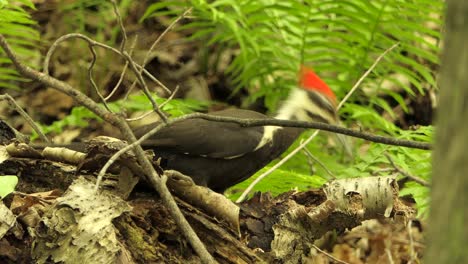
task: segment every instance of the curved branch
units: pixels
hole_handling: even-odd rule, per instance
[[[13,97],[12,97],[8,94],[3,94],[1,95],[0,96],[0,101],[5,100],[17,111],[36,132],[41,139],[46,142],[49,143],[51,142],[43,132],[42,130],[33,120],[16,102]]]
[[[54,52],[60,43],[70,38],[79,38],[85,40],[91,46],[96,46],[110,50],[119,55],[123,58],[129,63],[130,67],[135,74],[140,85],[145,94],[150,101],[152,105],[155,112],[159,115],[161,119],[165,122],[167,121],[167,117],[159,108],[153,97],[151,95],[147,85],[141,73],[144,72],[144,67],[137,64],[126,51],[120,51],[114,48],[104,44],[96,41],[82,34],[78,33],[72,33],[63,36],[56,40],[52,45],[47,53],[44,61],[43,70],[45,74],[48,74],[48,68],[51,57]]]
[[[13,63],[19,72],[24,76],[38,81],[47,86],[51,87],[72,97],[76,101],[90,110],[97,115],[101,117],[106,117],[105,119],[110,123],[114,125],[118,122],[117,118],[109,113],[91,99],[81,92],[75,89],[68,84],[52,77],[47,74],[37,71],[25,65],[24,63],[20,62],[16,55],[12,51],[5,38],[1,33],[0,35],[0,47],[2,47],[8,57]]]
[[[70,96],[79,103],[89,109],[97,115],[118,128],[121,132],[124,138],[129,142],[133,142],[137,140],[130,127],[123,117],[108,112],[88,97],[68,84],[43,73],[37,71],[20,62],[17,57],[13,52],[2,34],[0,34],[0,45],[16,67],[19,72],[25,76],[62,92]],[[200,257],[203,263],[215,263],[214,259],[208,252],[199,238],[183,215],[180,209],[172,196],[165,183],[167,176],[163,175],[160,178],[149,160],[147,159],[141,146],[137,145],[134,149],[138,160],[151,184],[160,195],[164,203],[168,208],[177,225],[181,230],[183,234]]]
[[[341,134],[363,139],[369,141],[389,145],[428,150],[432,148],[431,144],[426,142],[407,140],[388,137],[373,134],[343,127],[319,122],[309,122],[288,120],[270,119],[245,119],[221,116],[217,116],[197,113],[183,117],[192,118],[200,118],[212,121],[236,123],[244,127],[263,126],[270,126],[293,127],[315,129]]]

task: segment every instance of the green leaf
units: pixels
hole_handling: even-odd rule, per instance
[[[0,0],[0,9],[4,8],[8,3],[8,1],[6,0]]]
[[[6,196],[14,191],[16,186],[18,182],[18,178],[17,176],[9,175],[4,175],[0,176],[0,199],[2,199],[6,197]]]
[[[418,211],[418,217],[421,218],[427,218],[429,210],[430,198],[430,191],[428,187],[425,187],[413,182],[411,182],[406,184],[405,188],[401,189],[399,195],[402,196],[410,195],[415,199]]]
[[[303,191],[312,188],[317,188],[323,185],[326,181],[325,179],[317,175],[310,175],[299,173],[293,171],[281,169],[277,169],[261,181],[255,186],[254,191],[270,192],[274,195],[277,195],[286,191],[296,188]],[[234,186],[229,189],[226,194],[229,199],[236,200],[241,194],[240,190],[243,190],[260,175],[272,167],[271,166],[267,166],[261,170],[254,176],[245,181]]]
[[[34,9],[34,5],[31,0],[8,1],[0,0],[0,34],[4,35],[12,48],[19,58],[29,64],[27,65],[36,68],[37,66],[29,63],[39,61],[35,59],[39,56],[39,51],[32,47],[36,47],[39,36],[39,32],[33,27],[36,23],[36,21],[32,20],[30,14],[23,9],[22,6],[26,6],[29,8]],[[0,72],[0,86],[11,89],[19,89],[18,83],[27,80],[27,79],[19,77],[19,74],[16,74],[16,70],[5,55],[3,50],[0,48],[0,62],[5,69],[9,68],[11,71],[7,74]]]

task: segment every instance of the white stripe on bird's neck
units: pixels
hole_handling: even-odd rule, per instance
[[[307,99],[307,94],[303,91],[298,89],[294,89],[290,94],[287,99],[282,105],[278,112],[278,113],[274,118],[279,119],[292,120],[295,115],[296,109],[297,108],[296,104],[299,99],[303,98]],[[274,126],[264,126],[263,129],[264,129],[262,138],[258,145],[256,146],[255,150],[259,149],[267,144],[272,142],[275,132],[283,128],[282,127]]]
[[[293,89],[286,100],[282,105],[278,111],[277,115],[275,117],[276,119],[291,120],[293,119],[297,112],[297,107],[298,109],[300,105],[303,105],[308,102],[307,93],[301,89]]]
[[[336,115],[331,113],[317,104],[310,98],[308,93],[314,93],[316,97],[320,98],[320,100],[327,104],[330,104],[329,100],[322,94],[318,92],[311,91],[307,91],[302,89],[294,89],[289,96],[282,106],[279,110],[275,118],[278,119],[293,120],[311,122],[325,122],[331,124],[336,123]],[[314,119],[314,116],[321,118],[319,119]],[[329,106],[333,108],[333,106]]]
[[[278,111],[278,114],[274,117],[277,119],[289,120],[308,121],[325,121],[332,124],[336,122],[336,116],[331,114],[322,108],[311,100],[308,95],[308,91],[301,89],[296,88],[291,91],[288,97],[282,105]],[[272,142],[275,132],[283,128],[275,126],[265,126],[264,129],[263,135],[261,140],[255,149],[256,150],[262,147],[268,143]],[[328,99],[323,95],[317,92],[317,96],[319,96],[325,101]],[[319,117],[324,120],[314,120],[313,116]]]

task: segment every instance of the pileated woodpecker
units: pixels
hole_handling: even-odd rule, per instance
[[[242,127],[237,124],[231,123],[210,121],[202,119],[188,119],[163,128],[145,143],[145,147],[150,146],[154,151],[156,156],[161,158],[161,164],[163,168],[176,170],[193,178],[194,182],[200,185],[206,186],[217,192],[223,192],[228,188],[248,178],[283,153],[296,139],[304,129],[299,128],[270,126],[250,127]],[[299,76],[299,87],[291,91],[289,97],[282,105],[275,118],[305,121],[315,121],[334,124],[339,123],[336,111],[336,97],[330,88],[309,68],[302,67]],[[263,114],[253,111],[237,109],[229,109],[210,113],[211,115],[245,118],[270,118]],[[153,128],[156,124],[149,124],[137,129],[136,134],[139,138]]]

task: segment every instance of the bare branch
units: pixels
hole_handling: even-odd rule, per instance
[[[171,101],[175,96],[179,90],[180,86],[178,85],[177,85],[172,93],[160,106],[161,107],[162,107]]]
[[[165,105],[171,101],[178,91],[180,87],[181,86],[176,86],[175,90],[172,93],[159,107],[162,109],[164,105]],[[152,111],[150,111],[146,113],[134,118],[131,118],[125,119],[129,122],[137,121],[138,120],[142,120],[140,119],[144,118],[154,112]]]
[[[55,41],[51,46],[48,51],[45,57],[43,64],[43,73],[49,75],[49,70],[48,70],[51,57],[60,44],[65,41],[72,38],[78,38],[88,42],[95,46],[108,50],[116,54],[125,59],[126,59],[124,55],[119,50],[105,44],[97,42],[90,38],[82,34],[76,33],[71,33],[62,36]],[[145,76],[165,89],[168,94],[172,93],[168,88],[164,86],[161,82],[143,67],[141,65],[135,64],[138,69],[142,69]]]
[[[110,0],[110,2],[111,2],[119,24],[120,29],[122,33],[122,40],[120,49],[122,53],[125,49],[125,48],[127,40],[127,35],[126,30],[124,26],[122,18],[116,2],[114,1],[116,0]]]
[[[13,52],[2,34],[0,34],[0,45],[21,74],[25,76],[64,93],[71,96],[78,102],[89,109],[97,115],[116,127],[121,131],[123,138],[129,142],[133,142],[137,140],[127,122],[121,116],[112,114],[101,107],[88,97],[68,84],[43,73],[37,71],[20,62],[17,57]],[[215,263],[214,258],[208,252],[201,241],[193,230],[188,222],[183,215],[169,191],[165,183],[167,179],[166,175],[159,176],[153,167],[151,163],[146,157],[142,148],[140,145],[135,145],[135,152],[138,161],[147,175],[149,181],[159,194],[164,203],[168,208],[178,227],[181,229],[182,233],[190,243],[195,251],[201,259],[203,263]]]
[[[270,126],[293,127],[315,129],[336,133],[363,139],[369,141],[390,145],[413,148],[426,150],[430,150],[432,148],[430,143],[418,141],[406,140],[382,136],[343,127],[319,122],[309,122],[289,120],[271,119],[246,119],[222,116],[216,116],[207,114],[196,113],[184,116],[184,119],[193,118],[199,118],[212,121],[223,122],[230,122],[238,124],[243,127],[266,126]],[[181,121],[179,117],[177,122]]]
[[[17,57],[13,52],[2,34],[0,34],[0,45],[11,60],[19,72],[24,76],[38,81],[47,86],[51,87],[72,97],[76,101],[90,110],[97,115],[101,117],[108,117],[104,118],[114,126],[118,119],[111,115],[108,115],[108,112],[88,97],[81,92],[75,89],[68,84],[52,77],[45,73],[39,72],[29,67],[23,63],[19,61]]]
[[[371,66],[360,78],[342,100],[337,107],[337,109],[340,109],[343,105],[355,91],[360,85],[364,80],[372,71],[386,54],[387,54],[399,45],[399,41],[389,48],[382,53],[374,62]]]
[[[252,190],[255,186],[259,182],[278,168],[295,155],[313,139],[318,135],[319,131],[315,131],[311,136],[302,143],[295,149],[264,173],[258,177],[245,189],[241,195],[236,201],[236,203],[239,203],[243,201]]]
[[[131,57],[125,50],[122,54],[124,57],[129,63],[130,67],[136,75],[139,82],[143,91],[147,97],[150,101],[153,107],[153,109],[159,116],[163,122],[167,122],[167,117],[159,108],[156,102],[152,96],[144,79],[141,73],[142,72],[137,70],[136,64]]]
[[[121,73],[118,81],[114,87],[111,91],[105,98],[106,101],[110,99],[118,89],[123,80],[127,70],[129,62],[125,60],[125,64],[123,69]],[[137,42],[138,37],[135,37],[130,49],[130,55],[132,55],[134,49]]]
[[[42,140],[49,143],[50,141],[40,128],[33,120],[16,102],[9,94],[2,94],[4,95],[0,95],[0,100],[7,100],[10,106],[12,106],[31,126],[36,132]]]
[[[96,62],[97,56],[96,52],[93,45],[91,44],[88,45],[88,46],[92,55],[92,60],[88,68],[88,77],[90,81],[92,87],[95,91],[98,96],[106,109],[110,112],[112,112],[107,104],[105,99],[99,90],[99,89],[96,84],[93,77],[93,68]]]
[[[143,62],[142,65],[142,69],[144,68],[147,63],[149,59],[149,56],[154,49],[161,40],[178,22],[179,21],[189,13],[191,12],[192,8],[190,8],[187,10],[181,15],[174,20],[161,34],[155,41],[151,46],[147,52]],[[153,103],[153,99],[149,93],[144,86],[144,91],[146,95],[150,100],[153,104],[154,107],[156,103]],[[167,118],[166,118],[159,113],[158,113],[161,117],[164,122],[167,122]],[[158,112],[159,108],[157,110],[155,107],[156,112]],[[161,82],[162,87],[166,87],[162,84]],[[140,74],[141,76],[141,71]]]
[[[122,52],[114,48],[99,42],[95,41],[88,37],[84,35],[77,33],[72,33],[63,36],[57,39],[52,45],[48,51],[45,58],[43,65],[43,73],[48,75],[48,69],[50,60],[52,55],[55,51],[60,43],[72,38],[77,38],[85,40],[88,44],[106,49],[111,51],[117,54],[129,62],[130,67],[136,75],[139,82],[143,90],[152,104],[155,111],[160,116],[163,121],[167,121],[167,117],[159,109],[156,103],[150,94],[147,86],[145,81],[140,72],[142,72],[149,77],[153,81],[157,80],[158,85],[160,82],[141,66],[135,63],[131,57],[126,51]]]
[[[322,162],[316,157],[305,147],[304,146],[303,150],[306,155],[307,156],[315,162],[319,164],[327,173],[333,179],[337,178],[336,177],[331,171],[331,170],[327,168],[325,164]]]
[[[147,54],[144,59],[144,61],[142,65],[144,67],[148,61],[149,57],[149,53],[150,55],[151,53],[166,34],[182,19],[188,15],[192,10],[194,8],[190,7],[192,8],[187,9],[183,14],[179,16],[164,30],[154,42],[147,52]]]
[[[419,177],[412,175],[404,170],[398,166],[396,164],[392,158],[388,153],[384,153],[385,156],[395,170],[401,174],[405,177],[409,178],[411,180],[415,181],[415,182],[427,187],[430,187],[430,183]]]

